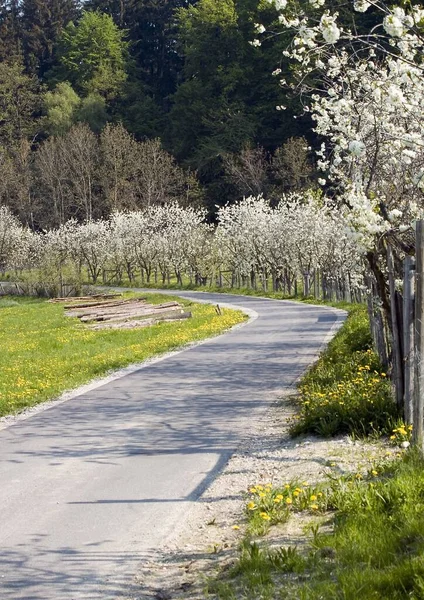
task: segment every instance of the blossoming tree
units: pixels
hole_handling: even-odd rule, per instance
[[[401,276],[401,261],[405,255],[413,252],[413,223],[423,215],[424,165],[424,75],[421,58],[424,48],[423,26],[424,10],[419,6],[393,7],[379,0],[354,0],[351,7],[352,21],[355,14],[359,16],[359,27],[342,25],[338,14],[326,8],[324,0],[310,0],[308,5],[282,0],[269,0],[280,13],[279,20],[294,32],[292,45],[284,54],[297,64],[296,71],[299,76],[291,85],[308,94],[304,110],[310,112],[317,132],[323,141],[319,154],[318,168],[323,172],[320,182],[332,192],[340,214],[362,248],[373,278],[372,284],[385,315],[391,334],[391,343],[398,402],[402,395],[402,355],[396,305],[396,280]],[[374,26],[367,31],[361,23],[361,14],[369,11]],[[261,27],[254,45],[260,45],[262,37],[271,34]]]

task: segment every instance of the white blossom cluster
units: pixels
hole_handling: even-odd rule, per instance
[[[328,178],[339,186],[339,195],[346,207],[353,229],[361,235],[365,244],[370,246],[374,237],[394,228],[401,230],[412,226],[414,221],[423,215],[424,197],[424,79],[420,69],[400,60],[389,58],[382,64],[370,60],[359,65],[352,63],[346,52],[338,58],[339,74],[333,74],[332,81],[325,94],[313,95],[312,115],[316,123],[316,130],[326,141],[321,148],[318,165]]]
[[[294,31],[293,47],[285,54],[299,63],[302,82],[308,81],[305,75],[313,74],[320,81],[319,90],[309,90],[312,100],[304,110],[310,112],[316,124],[315,131],[325,140],[319,152],[317,165],[322,174],[320,181],[323,185],[329,181],[337,191],[337,202],[356,237],[366,248],[371,248],[383,233],[395,230],[400,233],[410,229],[416,219],[424,217],[424,71],[422,65],[424,42],[420,27],[424,19],[424,10],[418,6],[405,8],[372,2],[373,10],[381,12],[381,25],[365,35],[340,27],[336,14],[324,9],[320,17],[292,4],[286,7],[280,16]],[[372,5],[365,0],[353,0],[352,11],[364,12]]]
[[[222,208],[219,212],[219,222],[216,232],[217,245],[220,249],[222,262],[234,272],[247,278],[252,273],[263,281],[268,276],[274,279],[303,279],[306,286],[314,271],[319,270],[328,280],[349,278],[357,282],[361,280],[361,258],[358,245],[349,234],[348,229],[341,219],[323,201],[311,192],[295,193],[283,197],[276,208],[272,208],[264,198],[248,198],[237,204]]]
[[[22,227],[17,219],[6,206],[0,206],[0,272],[3,273],[7,270],[23,268],[31,257],[32,242],[33,237],[28,229]]]
[[[349,285],[355,285],[361,281],[361,257],[357,243],[349,234],[344,222],[327,207],[323,199],[315,193],[297,193],[284,197],[275,209],[263,198],[248,198],[237,204],[225,206],[218,210],[218,224],[214,226],[207,223],[205,211],[192,208],[183,208],[176,204],[151,207],[142,212],[116,212],[108,219],[79,224],[72,220],[59,228],[45,233],[32,234],[18,225],[7,209],[0,209],[0,229],[8,243],[0,250],[4,269],[24,269],[31,274],[31,279],[53,289],[64,282],[100,282],[129,280],[150,283],[165,283],[174,278],[181,284],[185,281],[196,283],[223,283],[222,274],[226,274],[228,285],[237,280],[267,287],[283,281],[290,287],[296,281],[303,280],[307,289],[314,271],[318,269],[327,280],[349,281]]]

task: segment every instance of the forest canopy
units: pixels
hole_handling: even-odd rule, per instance
[[[0,187],[0,203],[9,206],[21,220],[35,230],[58,226],[69,218],[85,219],[110,215],[110,210],[126,208],[135,209],[172,200],[205,205],[211,215],[219,207],[254,192],[276,199],[281,193],[313,185],[310,147],[315,142],[308,117],[293,118],[299,113],[299,99],[287,97],[274,73],[276,69],[289,77],[289,64],[281,61],[292,34],[279,23],[276,7],[265,0],[128,0],[1,0],[0,5],[0,160],[3,175]],[[165,181],[162,192],[146,192],[140,183],[141,161],[145,160],[144,172],[157,179],[152,188]],[[252,45],[259,23],[263,23],[272,31],[260,48]],[[119,165],[119,183],[113,180],[112,164]],[[288,110],[275,110],[283,101]]]

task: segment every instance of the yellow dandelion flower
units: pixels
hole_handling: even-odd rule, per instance
[[[237,525],[233,525],[232,528],[234,530],[238,530],[241,528]]]
[[[292,500],[291,498],[287,498],[286,500],[286,504],[290,505],[292,504]]]
[[[248,510],[255,510],[257,507],[257,505],[253,502],[249,502],[247,505]]]
[[[318,508],[319,508],[317,504],[313,504],[309,507],[313,510],[318,510]]]
[[[317,500],[317,496],[315,495],[311,495],[310,497],[310,501],[315,501]]]
[[[372,470],[371,472],[373,476],[377,476],[378,474],[379,473],[375,470]]]
[[[262,519],[267,521],[271,520],[271,518],[267,513],[263,512],[261,513],[260,514],[260,515]]]

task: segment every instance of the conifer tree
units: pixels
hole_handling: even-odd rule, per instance
[[[37,74],[41,77],[53,66],[55,51],[58,39],[65,26],[77,17],[79,4],[78,0],[22,0],[22,39],[25,62],[28,71]]]
[[[0,61],[9,60],[14,60],[21,55],[20,22],[19,0],[0,0]]]

